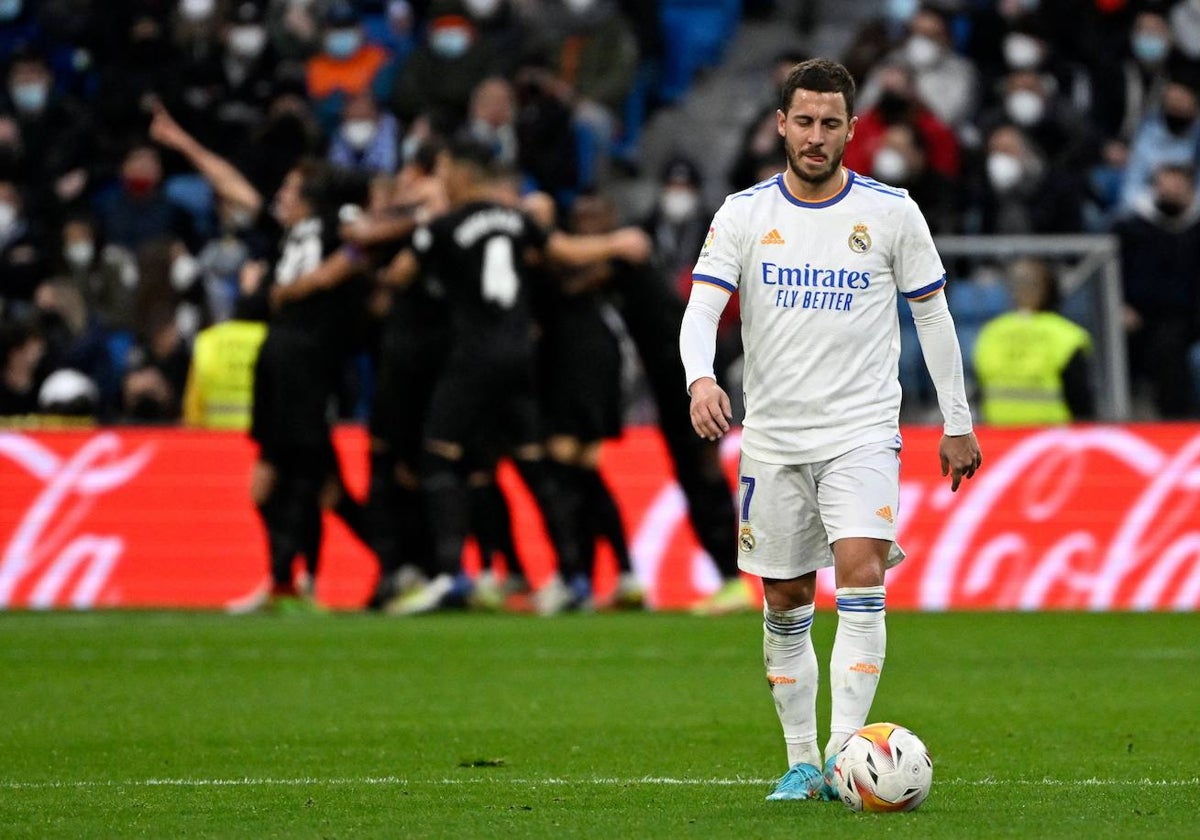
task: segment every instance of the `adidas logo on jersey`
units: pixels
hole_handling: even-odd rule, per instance
[[[890,524],[894,524],[894,517],[890,506],[884,506],[877,510],[875,514],[886,521]]]
[[[764,245],[782,245],[786,242],[777,229],[772,229],[771,231],[764,235],[760,241]]]

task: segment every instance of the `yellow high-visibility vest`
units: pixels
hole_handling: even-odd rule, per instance
[[[250,426],[253,397],[253,383],[255,363],[267,330],[266,323],[230,320],[206,328],[196,336],[184,399],[184,420],[187,425],[213,429],[247,430]]]
[[[989,321],[980,332],[974,351],[975,372],[982,391],[982,412],[985,423],[996,425],[1048,425],[1069,423],[1072,418],[1064,396],[1062,374],[1072,357],[1080,350],[1090,351],[1092,344],[1089,334],[1082,327],[1053,312],[1018,312],[1005,313]]]

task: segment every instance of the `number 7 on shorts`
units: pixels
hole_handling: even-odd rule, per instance
[[[755,486],[755,479],[750,476],[739,476],[739,482],[745,489],[742,497],[741,508],[741,521],[748,521],[751,502]]]

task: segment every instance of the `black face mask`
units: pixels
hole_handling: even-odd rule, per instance
[[[1164,115],[1164,121],[1167,128],[1173,135],[1180,136],[1185,135],[1195,122],[1194,118],[1189,117],[1182,115],[1168,113]]]
[[[904,97],[892,91],[885,91],[880,97],[877,107],[884,122],[890,125],[903,121],[910,111],[911,103]]]
[[[1155,202],[1155,207],[1163,216],[1173,219],[1178,217],[1183,213],[1186,208],[1183,203],[1172,199],[1164,198],[1158,198]]]

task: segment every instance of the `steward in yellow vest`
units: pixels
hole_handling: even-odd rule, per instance
[[[246,431],[250,427],[255,363],[267,329],[266,324],[259,321],[229,320],[204,329],[195,338],[192,360],[185,391],[183,408],[185,425],[195,427]]]
[[[1045,425],[1063,424],[1092,415],[1092,396],[1087,364],[1092,345],[1090,335],[1083,328],[1053,311],[1057,300],[1057,288],[1049,266],[1039,260],[1021,259],[1012,264],[1010,275],[1016,310],[994,318],[983,327],[974,349],[974,369],[982,394],[982,413],[985,423],[993,425]]]

